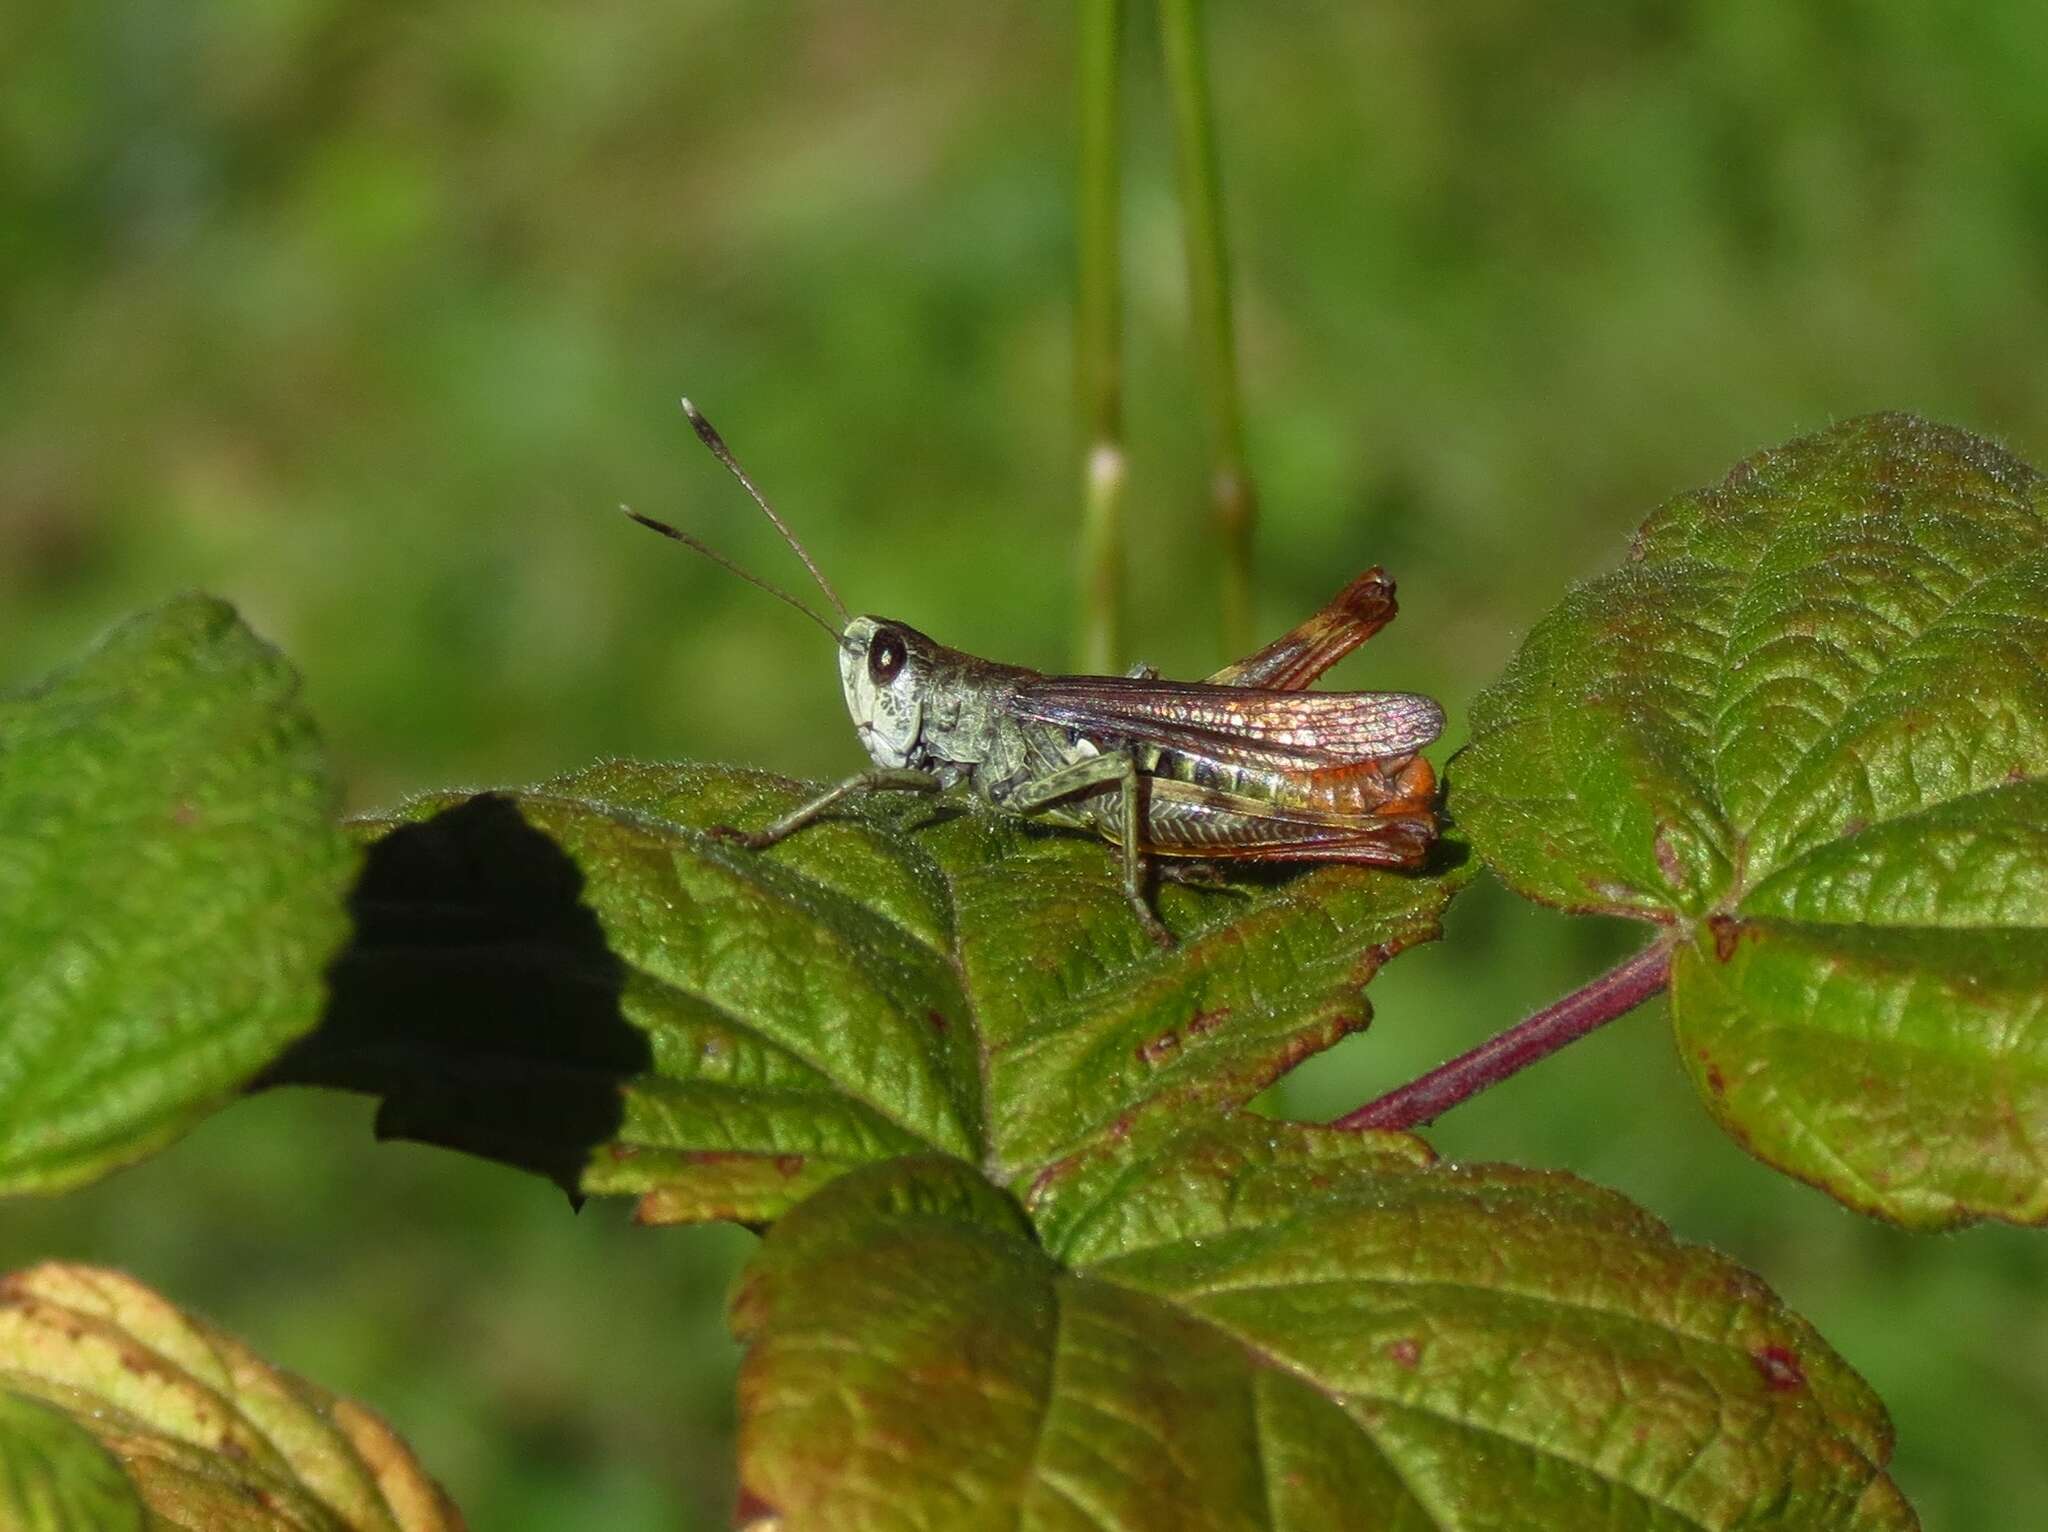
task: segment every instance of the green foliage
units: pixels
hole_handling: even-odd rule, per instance
[[[0,1279],[0,1465],[28,1460],[45,1478],[41,1501],[28,1501],[45,1519],[3,1524],[57,1532],[107,1532],[147,1525],[225,1532],[458,1532],[462,1519],[382,1421],[365,1409],[269,1366],[234,1339],[183,1313],[119,1272],[52,1263]],[[34,1480],[0,1473],[0,1518],[10,1508],[7,1495],[38,1494]]]
[[[1184,944],[1161,954],[1131,919],[1110,850],[1089,838],[899,799],[871,798],[761,854],[705,833],[777,817],[808,789],[731,769],[610,764],[519,793],[427,798],[373,823],[355,943],[337,966],[335,1011],[283,1073],[383,1093],[383,1126],[552,1171],[578,1192],[637,1193],[647,1220],[729,1217],[776,1225],[734,1303],[734,1326],[751,1347],[741,1393],[746,1494],[806,1525],[1009,1523],[1073,1500],[1148,1524],[1308,1525],[1361,1495],[1400,1507],[1534,1503],[1567,1520],[1623,1494],[1645,1527],[1672,1513],[1789,1526],[1912,1526],[1883,1472],[1889,1430],[1870,1392],[1757,1282],[1670,1237],[1623,1201],[1561,1177],[1436,1169],[1419,1141],[1283,1125],[1239,1110],[1290,1065],[1364,1023],[1361,987],[1387,957],[1430,935],[1464,868],[1418,877],[1339,866],[1228,891],[1166,887],[1161,910]],[[1744,1419],[1740,1450],[1719,1442],[1730,1413]],[[559,1108],[594,1077],[588,1111]]]
[[[900,6],[712,3],[652,8],[131,5],[19,8],[0,130],[0,668],[26,678],[126,611],[195,583],[228,593],[308,674],[352,804],[381,806],[430,784],[532,781],[601,754],[741,760],[804,776],[842,773],[854,759],[815,632],[715,570],[653,556],[609,512],[620,497],[709,532],[760,564],[781,552],[691,456],[672,395],[701,396],[851,595],[1005,659],[1058,660],[1073,613],[1069,377],[1071,9],[924,7],[906,47]],[[1457,713],[1572,578],[1598,566],[1621,518],[1793,428],[1899,402],[2048,449],[2048,112],[2048,13],[2034,0],[1947,6],[1318,7],[1276,27],[1267,8],[1210,6],[1254,468],[1263,492],[1262,623],[1277,631],[1326,593],[1335,569],[1384,559],[1400,575],[1406,614],[1349,676],[1437,693]],[[716,1308],[742,1237],[708,1229],[629,1244],[602,1207],[565,1226],[558,1198],[483,1164],[357,1141],[355,1103],[294,1091],[236,1108],[159,1157],[66,1199],[6,1208],[0,1267],[63,1248],[129,1267],[408,1422],[483,1528],[718,1526],[728,1498]],[[1456,1154],[1586,1168],[1768,1273],[1877,1381],[1900,1419],[1900,1476],[1932,1527],[2003,1527],[2048,1496],[2045,1243],[2003,1226],[1932,1242],[1816,1210],[1805,1188],[1746,1163],[1658,1078],[1632,1023],[1446,1119],[1434,1138]],[[1186,313],[1162,109],[1140,45],[1127,138],[1135,652],[1189,675],[1216,663],[1202,420],[1183,367]],[[1592,973],[1612,932],[1488,893],[1454,910],[1453,938],[1377,979],[1374,1033],[1319,1059],[1318,1100],[1347,1107]],[[666,1362],[628,1340],[623,1305],[665,1290]]]
[[[769,1220],[850,1167],[923,1151],[952,1155],[1018,1187],[1061,1175],[1111,1144],[1151,1142],[1194,1115],[1232,1112],[1302,1059],[1367,1024],[1362,988],[1387,957],[1430,937],[1465,868],[1420,877],[1345,866],[1218,891],[1165,885],[1159,904],[1184,944],[1162,954],[1139,929],[1122,895],[1116,856],[1090,838],[903,800],[870,799],[762,854],[739,849],[704,832],[773,819],[809,789],[750,771],[608,763],[527,791],[467,799],[431,796],[365,828],[377,837],[357,903],[363,925],[337,968],[335,1014],[283,1067],[289,1078],[353,1085],[387,1095],[383,1126],[552,1171],[576,1192],[641,1194],[643,1218]]]
[[[322,969],[345,930],[340,901],[353,859],[331,820],[333,795],[311,723],[296,701],[296,676],[219,601],[188,596],[121,626],[75,666],[26,694],[0,699],[0,1193],[50,1190],[78,1185],[161,1146],[240,1089],[319,1013]]]
[[[16,1189],[47,1189],[140,1153],[251,1077],[348,1086],[381,1097],[381,1127],[549,1173],[575,1194],[634,1194],[645,1222],[727,1219],[774,1227],[736,1296],[746,1501],[823,1528],[893,1518],[967,1526],[1088,1514],[1151,1525],[1313,1526],[1367,1503],[1423,1526],[1449,1506],[1577,1524],[1907,1528],[1917,1523],[1886,1473],[1891,1430],[1872,1392],[1760,1283],[1610,1195],[1559,1175],[1439,1165],[1420,1140],[1284,1124],[1248,1109],[1286,1071],[1367,1024],[1363,989],[1389,959],[1426,940],[1475,864],[1455,839],[1420,876],[1338,865],[1157,890],[1180,946],[1162,953],[1135,924],[1112,850],[1093,838],[925,800],[863,799],[762,854],[712,833],[780,817],[808,787],[733,768],[607,763],[521,791],[432,795],[355,827],[360,857],[328,820],[324,773],[289,672],[217,603],[188,598],[121,630],[77,667],[0,712],[14,966],[4,1038],[17,1052]],[[1672,927],[1672,1009],[1681,1045],[1722,1119],[1768,1158],[1902,1222],[2037,1216],[2048,838],[2048,568],[2041,479],[1992,447],[1903,416],[1877,416],[1764,455],[1648,522],[1627,568],[1573,594],[1475,710],[1477,737],[1454,767],[1454,805],[1480,853],[1531,898]],[[454,1514],[375,1421],[268,1368],[121,1278],[46,1266],[0,1292],[0,1371],[23,1452],[53,1443],[46,1502],[106,1492],[113,1462],[151,1510],[220,1525],[251,1476],[309,1526],[432,1527]],[[345,877],[354,935],[331,964]],[[23,1399],[62,1406],[101,1450]]]
[[[1628,565],[1579,589],[1531,635],[1505,677],[1473,709],[1474,742],[1452,768],[1453,806],[1481,854],[1523,894],[1573,910],[1637,916],[1676,928],[1670,1003],[1679,1049],[1717,1120],[1761,1157],[1859,1208],[1922,1228],[1987,1216],[2040,1223],[2048,1208],[2048,784],[2048,484],[1990,443],[1902,415],[1854,420],[1744,462],[1718,487],[1676,500],[1642,527]]]
[[[941,1159],[904,1160],[849,1175],[777,1224],[733,1299],[733,1325],[750,1346],[741,1379],[743,1493],[798,1526],[1315,1528],[1496,1523],[1503,1526],[1907,1528],[1918,1524],[1883,1472],[1890,1430],[1871,1392],[1759,1283],[1720,1257],[1679,1243],[1624,1200],[1563,1175],[1433,1165],[1416,1140],[1278,1125],[1243,1117],[1138,1156],[1040,1210],[1038,1231],[969,1167]]]
[[[6,1389],[6,1374],[0,1370],[0,1524],[14,1532],[143,1532],[143,1509],[119,1464],[85,1427],[55,1407]]]

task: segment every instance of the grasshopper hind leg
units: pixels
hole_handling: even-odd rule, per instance
[[[1035,778],[1003,786],[991,795],[992,803],[1007,812],[1023,815],[1041,814],[1060,802],[1085,794],[1101,794],[1112,784],[1118,788],[1116,816],[1107,817],[1107,803],[1092,819],[1104,834],[1121,845],[1124,893],[1143,930],[1160,946],[1174,946],[1175,938],[1159,918],[1146,895],[1144,839],[1153,780],[1145,774],[1134,752],[1124,750],[1075,760]]]

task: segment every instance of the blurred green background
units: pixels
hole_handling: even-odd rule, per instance
[[[618,501],[699,529],[778,580],[793,566],[677,417],[686,389],[710,413],[853,601],[998,658],[1057,665],[1070,644],[1078,471],[1071,393],[1073,17],[1067,5],[390,3],[383,0],[80,0],[0,14],[0,679],[26,679],[127,611],[187,586],[224,593],[300,664],[354,808],[429,786],[518,782],[608,755],[726,759],[827,776],[857,760],[826,649],[790,612],[618,518]],[[1373,560],[1400,575],[1404,617],[1335,678],[1436,691],[1455,719],[1569,582],[1611,563],[1646,510],[1760,447],[1872,408],[1914,408],[2048,460],[2048,20],[2038,0],[1516,4],[1215,5],[1211,38],[1260,530],[1263,626],[1278,632]],[[120,1263],[294,1367],[387,1411],[483,1529],[719,1527],[729,1507],[731,1349],[718,1306],[751,1237],[733,1230],[634,1231],[616,1206],[570,1210],[541,1183],[407,1145],[373,1146],[364,1104],[300,1093],[244,1103],[155,1160],[83,1195],[0,1210],[0,1265],[58,1254]],[[2048,1496],[2048,1242],[2008,1229],[1909,1240],[1762,1170],[1705,1124],[1651,1009],[1452,1116],[1431,1136],[1446,1153],[1576,1169],[1758,1268],[1879,1387],[1899,1424],[1898,1476],[1932,1528],[2013,1528]],[[1143,656],[1185,675],[1221,659],[1164,102],[1145,4],[1133,8],[1127,217],[1133,629]],[[1547,915],[1483,887],[1455,912],[1448,943],[1401,960],[1375,987],[1378,1023],[1289,1087],[1297,1110],[1334,1113],[1492,1031],[1626,951],[1634,933]]]

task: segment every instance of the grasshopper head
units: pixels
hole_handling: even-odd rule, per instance
[[[840,667],[847,708],[864,746],[878,766],[900,768],[910,765],[923,729],[923,702],[938,646],[926,636],[893,620],[864,616],[850,620],[840,637]]]

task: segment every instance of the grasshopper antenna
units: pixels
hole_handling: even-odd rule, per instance
[[[734,457],[717,431],[686,397],[680,400],[681,407],[696,433],[707,447],[738,480],[802,562],[839,615],[843,627],[851,619],[848,609],[799,539],[778,515]],[[705,552],[693,539],[684,538]]]
[[[717,564],[796,609],[823,629],[837,641],[843,635],[814,610],[787,592],[744,569],[731,559],[719,553],[691,534],[669,524],[644,515],[622,505],[619,509],[631,519],[656,532],[686,545]]]

